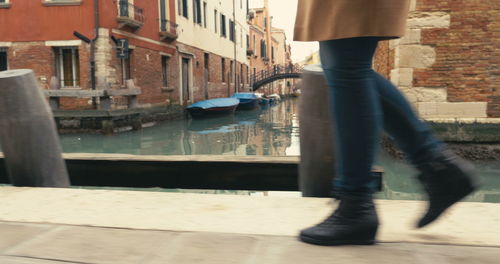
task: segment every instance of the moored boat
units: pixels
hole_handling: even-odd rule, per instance
[[[235,109],[239,105],[240,101],[238,98],[216,98],[197,102],[187,107],[186,110],[190,113],[192,117],[201,117],[208,116],[229,114],[234,113]]]
[[[239,99],[239,104],[237,108],[239,110],[249,110],[254,109],[258,106],[259,98],[256,94],[252,93],[236,93],[231,97]]]

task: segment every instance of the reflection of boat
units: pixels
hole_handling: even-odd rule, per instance
[[[277,103],[281,100],[281,97],[277,94],[272,94],[268,96],[265,97],[268,98],[270,100],[270,104],[273,105]]]
[[[244,125],[255,124],[260,118],[261,113],[262,115],[262,110],[261,108],[257,108],[249,111],[237,111],[234,116],[237,123]]]
[[[233,113],[240,102],[238,98],[214,98],[216,99],[211,99],[198,102],[191,105],[186,108],[189,113],[190,113],[192,117],[199,117],[211,115],[216,115],[229,114]]]
[[[297,90],[295,90],[290,94],[294,97],[299,97],[301,93],[300,89],[295,89]]]
[[[271,99],[263,97],[261,98],[260,99],[259,104],[262,106],[269,106],[270,102],[271,104]]]
[[[236,93],[231,97],[239,99],[240,102],[237,108],[237,109],[241,109],[245,110],[254,109],[258,106],[259,98],[256,94],[252,93]]]
[[[194,119],[189,122],[188,126],[188,130],[199,134],[218,133],[223,133],[227,132],[234,131],[234,127],[236,124],[234,115],[229,115],[225,116],[222,116],[210,118],[202,119]]]
[[[276,94],[272,94],[268,96],[265,96],[270,99],[272,99],[276,101],[280,101],[281,99],[280,95]]]

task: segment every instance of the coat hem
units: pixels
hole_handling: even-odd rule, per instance
[[[294,37],[293,41],[305,42],[320,41],[324,41],[340,39],[356,38],[361,37],[380,37],[384,40],[396,39],[400,38],[404,36],[403,34],[354,34],[352,35],[340,36],[320,37]]]

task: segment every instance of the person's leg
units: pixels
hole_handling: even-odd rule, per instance
[[[325,77],[330,90],[331,106],[335,122],[337,177],[335,181],[335,192],[340,193],[347,193],[353,196],[371,196],[373,192],[371,170],[379,141],[379,137],[383,123],[381,106],[375,80],[375,76],[372,67],[372,59],[379,41],[375,38],[353,38],[320,42],[320,55]]]
[[[372,59],[379,39],[374,37],[325,41],[320,43],[322,64],[328,85],[331,89],[332,105],[336,123],[337,167],[338,176],[335,185],[336,191],[353,193],[357,195],[370,195],[373,191],[370,187],[373,179],[370,174],[371,167],[379,143],[378,139],[381,127],[391,136],[407,156],[410,161],[417,166],[431,161],[444,146],[442,142],[433,136],[431,128],[418,118],[408,101],[394,85],[384,77],[372,70]]]
[[[427,161],[428,153],[432,153],[437,152],[444,148],[443,142],[436,138],[433,134],[431,129],[427,124],[420,120],[410,104],[398,89],[386,78],[375,72],[374,77],[382,108],[384,119],[383,129],[391,137],[406,155],[409,161],[415,165],[421,164]]]
[[[382,111],[376,85],[374,72],[371,68],[373,55],[376,49],[378,40],[374,38],[353,38],[320,42],[320,54],[326,80],[330,90],[331,105],[335,121],[336,156],[337,162],[337,177],[335,181],[335,195],[341,201],[338,207],[332,215],[316,226],[303,230],[300,235],[301,240],[308,243],[326,245],[355,244],[373,244],[378,227],[378,219],[372,199],[373,194],[371,169],[377,147],[382,125]]]
[[[395,86],[385,78],[375,73],[376,86],[381,102],[384,119],[384,129],[405,153],[410,161],[421,172],[418,178],[425,188],[429,201],[429,207],[427,211],[417,224],[417,227],[422,227],[434,221],[448,208],[478,188],[479,183],[472,164],[462,159],[446,148],[445,144],[439,140],[432,134],[432,130],[422,121],[416,115],[408,102]]]
[[[473,191],[476,187],[471,166],[452,153],[445,150],[444,144],[433,136],[429,127],[418,118],[408,102],[395,86],[371,69],[371,62],[379,39],[367,37],[320,42],[320,54],[328,86],[331,88],[332,109],[335,118],[337,167],[338,174],[335,184],[337,194],[341,201],[337,210],[320,224],[304,230],[300,234],[300,240],[309,243],[327,245],[350,244],[373,244],[378,226],[378,219],[372,199],[371,181],[373,180],[370,173],[382,124],[385,130],[394,139],[407,155],[410,160],[422,173],[418,178],[423,184],[429,196],[429,209],[419,222],[418,227],[424,226],[435,220],[445,210],[453,204]]]

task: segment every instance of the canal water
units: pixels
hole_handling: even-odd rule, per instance
[[[267,108],[250,111],[237,111],[234,116],[229,116],[206,119],[194,119],[169,121],[138,131],[130,131],[108,136],[97,134],[80,134],[62,135],[61,140],[64,152],[109,153],[119,153],[141,155],[222,155],[245,156],[249,155],[270,156],[292,156],[300,154],[299,142],[298,111],[298,99],[287,99],[276,105]],[[377,165],[384,167],[384,186],[383,191],[377,194],[378,198],[384,199],[407,200],[417,200],[422,199],[420,186],[413,177],[418,173],[404,162],[393,158],[381,151],[378,156]],[[500,202],[500,162],[476,162],[484,183],[481,190],[468,198],[468,201],[485,202]],[[201,192],[261,195],[268,193],[245,191],[237,192],[231,191],[214,190]],[[189,191],[179,190],[151,189],[155,191]],[[296,193],[291,195],[300,195]]]

